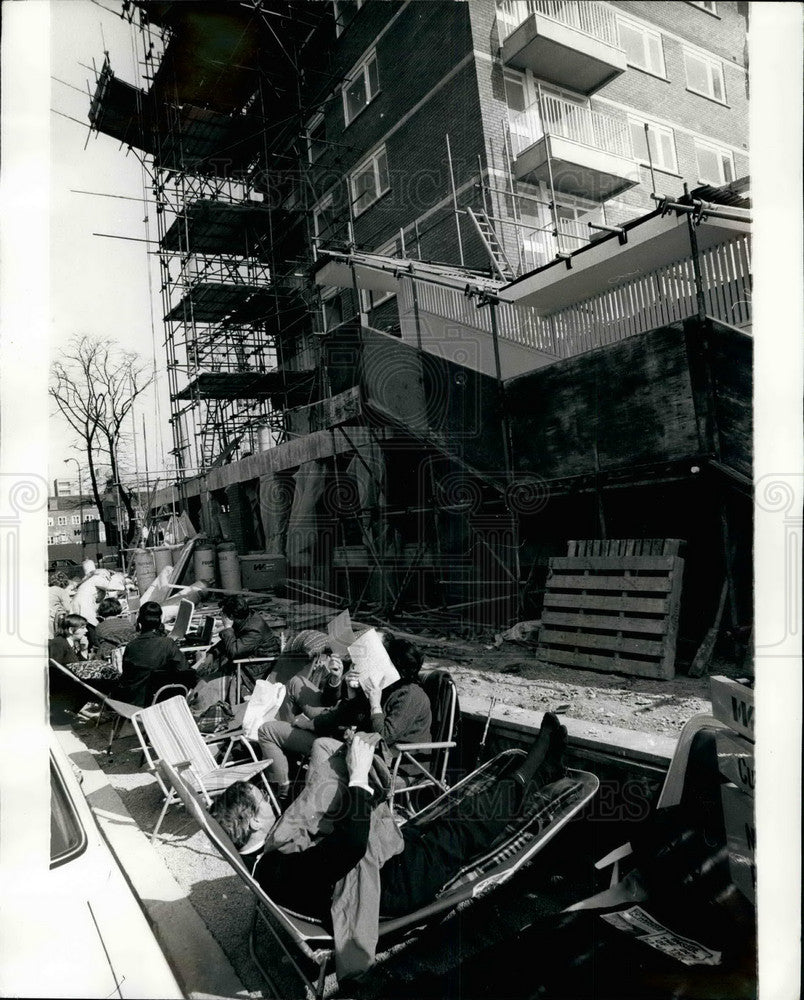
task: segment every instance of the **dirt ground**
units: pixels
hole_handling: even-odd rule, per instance
[[[577,719],[631,730],[673,735],[695,714],[710,711],[709,676],[697,679],[682,675],[666,681],[580,670],[545,663],[537,658],[532,648],[518,643],[506,642],[499,648],[463,643],[465,656],[451,657],[428,651],[425,666],[439,666],[449,669],[455,676],[461,695],[487,702],[497,697],[495,712],[505,715],[510,707],[541,711],[551,711]],[[716,660],[710,672],[736,676],[734,664]]]

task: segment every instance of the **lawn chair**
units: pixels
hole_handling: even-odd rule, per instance
[[[444,670],[435,670],[422,679],[422,685],[430,700],[432,715],[431,742],[397,744],[393,749],[401,752],[393,761],[391,772],[392,782],[391,803],[404,796],[409,807],[414,793],[426,788],[436,788],[442,793],[447,791],[446,779],[450,753],[456,746],[455,737],[460,716],[457,687],[450,673]],[[418,773],[409,784],[403,785],[398,773],[402,762],[414,765]],[[426,755],[427,767],[417,755]]]
[[[251,694],[254,690],[257,680],[269,673],[277,658],[277,655],[257,656],[233,660],[236,669],[235,678],[235,700],[238,704],[243,700],[244,692]],[[258,666],[263,668],[257,671]]]
[[[406,916],[380,921],[378,951],[413,936],[426,924],[463,904],[479,899],[514,876],[584,807],[597,791],[599,780],[588,772],[571,771],[563,793],[551,801],[545,795],[541,805],[510,824],[492,852],[468,865],[452,879],[433,902]],[[316,1000],[323,997],[325,977],[335,954],[332,934],[320,923],[294,913],[275,903],[249,872],[234,846],[216,821],[206,812],[194,790],[176,769],[162,763],[160,767],[163,781],[172,788],[215,847],[254,896],[256,907],[250,940],[252,958],[276,996],[281,995],[256,954],[255,933],[259,921],[265,926],[279,945],[293,968]],[[515,769],[525,757],[524,750],[506,750],[468,776],[408,821],[423,826],[448,809],[461,797],[488,788]],[[305,960],[312,966],[314,979],[308,975]]]
[[[621,878],[620,863],[633,854],[631,843],[625,842],[595,863],[595,868],[601,871],[611,866],[612,872],[608,888],[566,908],[565,912],[602,909],[628,903],[644,902],[647,894],[638,871],[633,871]],[[726,725],[706,714],[693,716],[685,725],[681,732],[660,793],[656,803],[656,811],[681,804],[691,747],[696,736],[703,730],[729,729]]]
[[[278,813],[273,794],[263,773],[270,760],[258,760],[249,742],[241,735],[230,736],[230,749],[234,742],[241,741],[252,759],[244,763],[227,763],[228,749],[223,764],[217,764],[208,744],[198,729],[185,699],[181,697],[174,697],[146,708],[139,709],[131,719],[144,753],[149,770],[153,771],[165,797],[165,801],[151,836],[152,841],[156,838],[168,808],[177,799],[174,790],[163,782],[156,767],[158,761],[163,760],[172,765],[186,767],[186,780],[194,790],[200,792],[209,806],[214,795],[219,794],[238,781],[248,781],[259,773],[267,793]]]
[[[191,624],[195,610],[195,606],[193,602],[186,599],[181,599],[178,612],[172,628],[168,636],[178,643],[181,643],[185,638]]]

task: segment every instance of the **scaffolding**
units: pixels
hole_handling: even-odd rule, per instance
[[[197,5],[140,1],[123,4],[142,41],[143,87],[118,81],[106,59],[100,72],[90,110],[92,127],[143,153],[155,208],[173,443],[180,482],[314,430],[332,433],[332,449],[324,458],[329,486],[324,505],[331,516],[318,541],[318,553],[331,576],[296,577],[292,585],[304,599],[347,600],[356,612],[368,607],[390,617],[406,604],[411,622],[440,625],[456,611],[471,630],[492,606],[497,622],[522,614],[537,564],[524,565],[515,493],[534,484],[515,475],[499,350],[501,336],[558,360],[589,332],[589,316],[570,313],[544,321],[533,311],[506,303],[495,296],[501,284],[572,253],[627,223],[601,201],[593,221],[562,218],[549,145],[539,196],[523,188],[515,160],[526,148],[506,124],[502,150],[485,149],[462,203],[458,201],[449,136],[444,137],[450,202],[431,219],[426,212],[401,229],[384,265],[392,275],[422,256],[422,239],[437,226],[455,225],[460,266],[450,262],[460,287],[413,275],[399,287],[399,326],[413,314],[421,352],[420,318],[436,313],[466,328],[488,330],[493,338],[501,467],[494,478],[471,466],[438,442],[386,418],[399,451],[419,454],[426,477],[393,495],[366,457],[366,441],[381,454],[387,439],[377,430],[380,420],[349,397],[341,422],[312,411],[341,406],[316,335],[338,326],[363,327],[366,310],[356,274],[355,195],[346,176],[323,192],[317,189],[315,143],[331,145],[310,126],[336,80],[321,61],[321,103],[304,107],[299,86],[302,60],[310,73],[317,28],[333,14],[326,3],[210,3],[202,17],[222,17],[224,51],[183,50],[184,19],[197,16]],[[586,109],[566,110],[540,91],[538,117],[542,131],[563,128],[609,136],[628,152],[631,137]],[[352,272],[343,290],[354,310],[339,323],[327,318],[309,271],[322,253]],[[637,330],[647,294],[676,276],[652,273],[629,293],[635,304],[625,319]],[[474,233],[487,258],[487,275],[465,266],[464,238]],[[608,323],[610,300],[602,298],[587,308]]]
[[[159,266],[174,455],[179,479],[270,446],[286,439],[286,408],[313,400],[314,372],[300,370],[282,354],[287,314],[309,309],[296,290],[286,285],[273,257],[275,227],[283,222],[281,207],[266,200],[271,152],[269,134],[276,125],[275,103],[292,78],[266,66],[265,41],[268,34],[285,53],[300,31],[309,31],[306,18],[291,20],[278,3],[266,14],[256,5],[210,4],[204,8],[142,1],[123,4],[123,13],[137,29],[141,45],[141,87],[118,80],[106,56],[97,78],[89,114],[91,128],[115,138],[142,156],[151,190],[144,193],[155,205]],[[270,19],[282,22],[282,38],[276,35]]]

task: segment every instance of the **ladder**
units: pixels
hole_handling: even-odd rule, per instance
[[[492,224],[485,211],[467,207],[466,212],[474,226],[487,252],[492,263],[493,269],[500,278],[505,281],[513,280],[515,276],[514,270],[496,233]]]

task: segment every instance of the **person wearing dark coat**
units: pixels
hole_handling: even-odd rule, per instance
[[[181,684],[189,688],[196,684],[196,673],[187,667],[185,658],[178,645],[166,635],[162,623],[162,609],[158,603],[149,601],[140,607],[136,627],[137,635],[127,644],[123,655],[122,674],[115,696],[123,701],[144,707],[152,703],[154,696],[161,687],[171,684]]]
[[[252,610],[247,600],[240,595],[226,597],[221,604],[221,616],[224,626],[218,637],[218,642],[196,661],[194,666],[199,678],[191,700],[194,712],[198,715],[215,702],[227,698],[228,679],[235,671],[235,660],[261,656],[277,656],[280,652],[279,642],[260,614]]]

